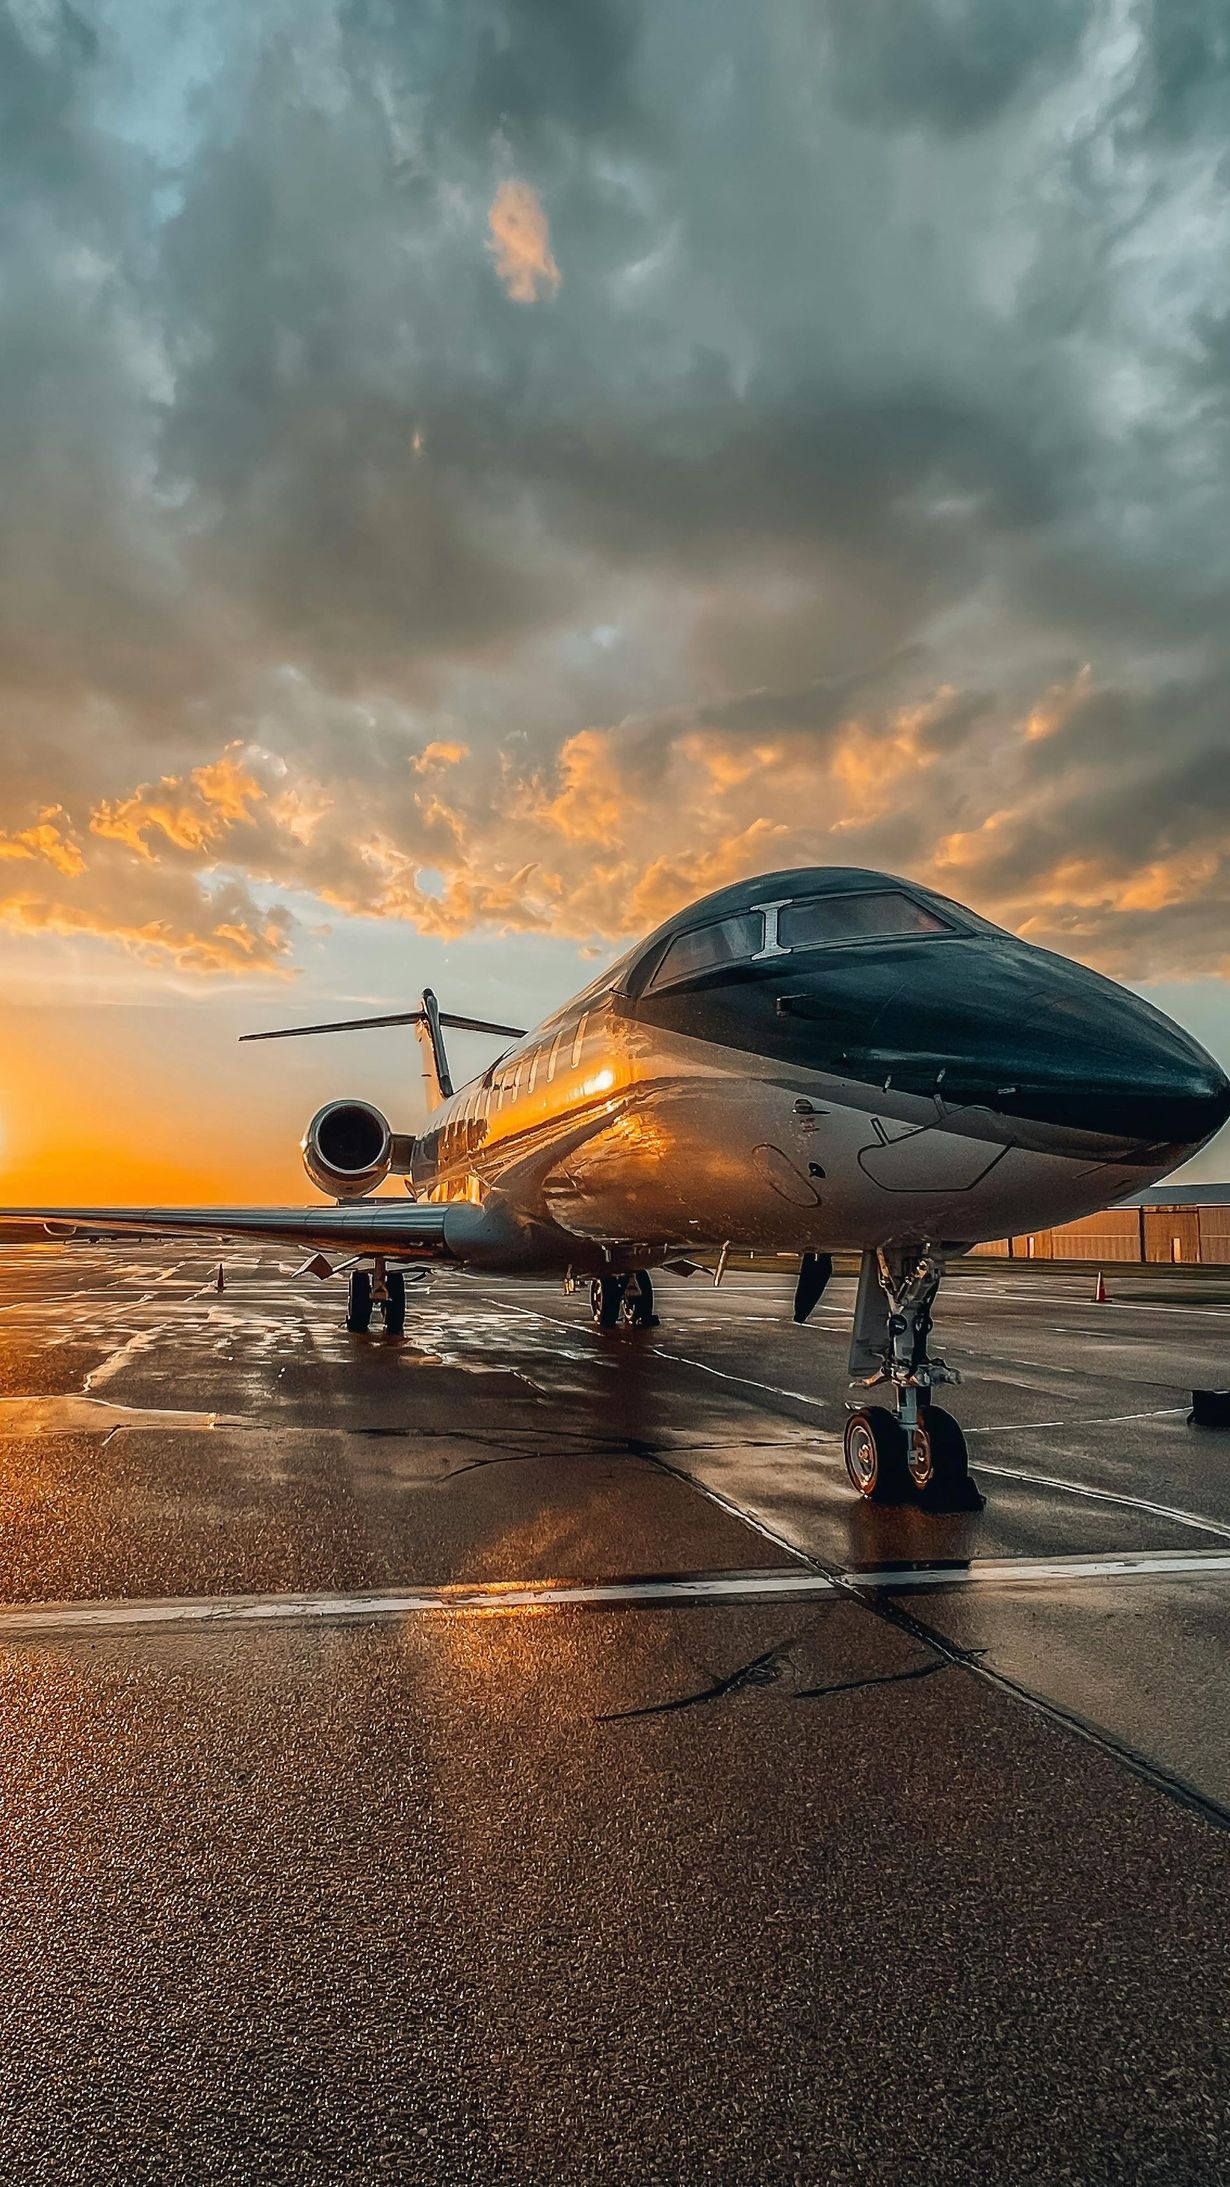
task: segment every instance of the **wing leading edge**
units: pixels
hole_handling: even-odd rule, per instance
[[[0,1209],[0,1240],[19,1242],[35,1237],[63,1239],[99,1235],[190,1238],[278,1243],[359,1253],[380,1252],[410,1259],[436,1260],[457,1258],[446,1239],[446,1219],[451,1211],[443,1206],[373,1200],[342,1206],[291,1208],[190,1207],[186,1208],[81,1207]]]

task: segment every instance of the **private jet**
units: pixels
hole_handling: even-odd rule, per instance
[[[872,870],[806,867],[737,882],[677,913],[531,1032],[441,1010],[430,989],[413,1011],[244,1035],[258,1041],[411,1024],[421,1044],[428,1117],[421,1131],[397,1131],[375,1105],[357,1097],[331,1101],[310,1120],[301,1146],[309,1179],[335,1204],[308,1208],[68,1208],[0,1211],[0,1223],[20,1234],[184,1236],[300,1245],[314,1274],[348,1276],[348,1328],[366,1331],[378,1306],[389,1334],[404,1330],[407,1274],[427,1263],[514,1275],[555,1272],[570,1290],[587,1283],[595,1326],[645,1331],[657,1323],[651,1270],[723,1273],[731,1251],[798,1256],[793,1319],[803,1323],[824,1293],[836,1250],[859,1255],[844,1452],[850,1482],[861,1497],[953,1508],[970,1492],[965,1438],[934,1392],[959,1378],[927,1345],[944,1266],[979,1242],[1071,1221],[1155,1182],[1202,1146],[1230,1115],[1230,1080],[1198,1042],[1156,1009],[1099,974],[1016,937],[921,885]],[[443,1037],[455,1028],[511,1042],[479,1077],[455,1089]],[[403,1178],[410,1202],[372,1195],[393,1175]]]

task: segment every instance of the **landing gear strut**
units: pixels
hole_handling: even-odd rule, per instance
[[[931,1400],[934,1388],[960,1380],[956,1371],[928,1353],[927,1342],[932,1326],[931,1309],[945,1268],[942,1258],[929,1251],[880,1250],[862,1257],[850,1358],[850,1376],[862,1378],[865,1387],[890,1384],[895,1409],[877,1405],[860,1406],[848,1416],[844,1439],[845,1466],[853,1486],[866,1500],[899,1500],[910,1488],[925,1505],[938,1509],[980,1508],[982,1500],[969,1475],[967,1446],[957,1420]]]
[[[606,1329],[622,1325],[636,1327],[656,1327],[660,1322],[654,1311],[653,1287],[647,1270],[638,1270],[627,1276],[613,1275],[593,1278],[590,1288],[591,1315],[595,1326]]]

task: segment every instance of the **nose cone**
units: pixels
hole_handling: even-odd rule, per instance
[[[1230,1117],[1230,1080],[1213,1057],[1177,1025],[1136,998],[1111,988],[1112,1002],[1104,992],[1110,983],[1099,981],[1085,992],[1086,1021],[1074,1029],[1066,1002],[1042,1003],[1038,1024],[1042,1052],[1053,1042],[1050,1058],[1038,1069],[1034,1084],[1021,1086],[1029,1116],[1042,1124],[1112,1142],[1112,1152],[1141,1162],[1164,1161],[1169,1167],[1204,1145]]]
[[[1069,1135],[1115,1157],[1171,1165],[1203,1145],[1230,1116],[1230,1079],[1200,1043],[1158,1010],[1102,976],[1062,958],[1018,944],[1007,961],[991,943],[994,955],[977,966],[971,980],[973,1012],[983,1020],[983,1057],[998,1078],[1011,1061],[1013,1068],[995,1089],[985,1088],[987,1103],[1059,1136]],[[979,1031],[970,1023],[971,1051],[977,1055]]]
[[[1015,1144],[1153,1167],[1159,1174],[1202,1146],[1230,1116],[1230,1079],[1198,1042],[1151,1005],[1085,967],[1005,936],[977,937],[889,950],[832,953],[827,966],[816,961],[802,979],[783,977],[775,1011],[795,1023],[813,1066],[884,1089],[932,1097],[948,1115],[975,1110],[1002,1118]]]
[[[1159,1177],[1204,1144],[1230,1116],[1230,1079],[1198,1042],[1151,1005],[1096,972],[993,930],[933,939],[808,948],[752,958],[637,997],[635,1012],[645,1023],[839,1079],[844,1088],[865,1087],[868,1110],[890,1107],[902,1118],[922,1124],[942,1118],[950,1128],[1029,1149],[1135,1168]]]

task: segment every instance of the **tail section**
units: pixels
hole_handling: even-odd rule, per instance
[[[423,990],[422,1009],[415,1019],[415,1031],[422,1053],[422,1072],[425,1102],[429,1112],[453,1094],[454,1088],[448,1063],[437,1001],[432,989]]]
[[[433,991],[425,988],[420,1009],[346,1021],[338,1021],[248,1034],[239,1037],[246,1042],[394,1026],[413,1025],[422,1050],[424,1091],[429,1111],[453,1095],[454,1089],[441,1028],[446,1027],[514,1039],[522,1037],[524,1029],[441,1011]]]

